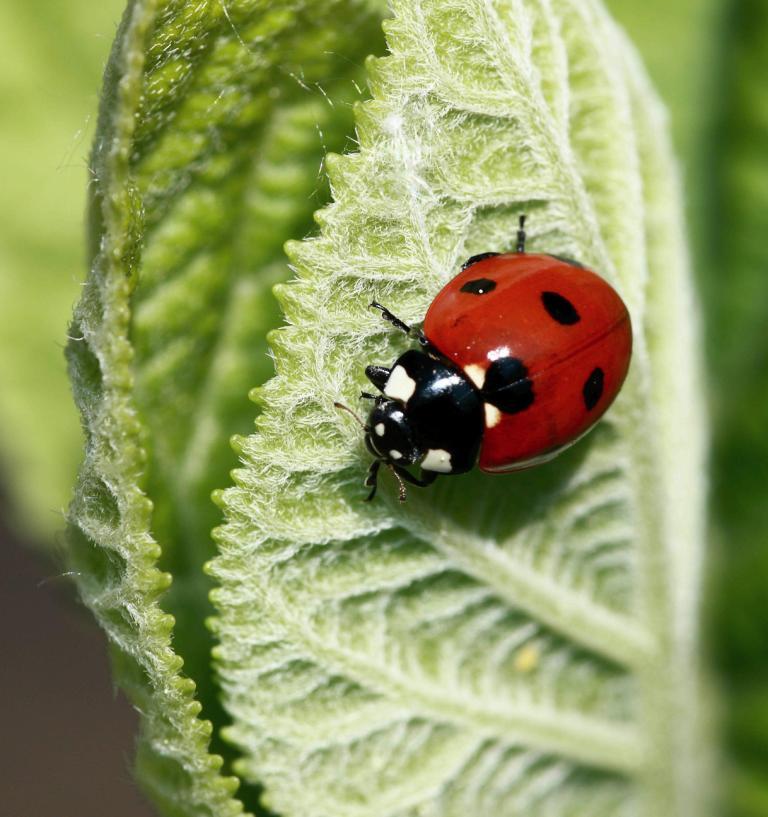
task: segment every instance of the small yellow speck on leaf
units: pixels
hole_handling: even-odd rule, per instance
[[[518,672],[527,673],[535,669],[538,665],[540,658],[540,652],[538,646],[534,644],[527,644],[518,651],[515,657],[514,663],[514,667]]]

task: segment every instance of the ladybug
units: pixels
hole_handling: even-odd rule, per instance
[[[407,350],[391,366],[369,365],[364,372],[380,394],[361,393],[374,404],[364,428],[366,446],[374,458],[364,482],[371,490],[366,500],[374,499],[380,466],[387,465],[399,482],[401,502],[406,498],[405,482],[424,488],[439,476],[465,473],[476,466],[488,473],[509,472],[549,461],[591,429],[617,396],[628,370],[632,346],[631,322],[624,302],[608,283],[578,262],[555,255],[525,253],[525,216],[520,217],[516,253],[485,253],[468,258],[461,271],[437,295],[427,310],[422,329],[407,325],[375,300],[371,305],[388,322],[418,342],[420,348]],[[420,466],[419,477],[408,471],[408,466]]]

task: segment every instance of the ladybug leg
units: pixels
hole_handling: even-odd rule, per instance
[[[387,464],[398,483],[399,495],[399,500],[402,504],[406,501],[407,495],[407,491],[401,474],[397,468],[391,463]]]
[[[425,347],[429,350],[434,349],[423,333],[420,324],[409,325],[397,317],[381,304],[375,301],[370,304],[370,307],[377,309],[382,312],[382,318],[390,323],[409,337],[418,341],[421,346]]]
[[[368,502],[372,501],[376,494],[377,488],[378,473],[381,465],[381,460],[377,459],[370,464],[364,483],[365,487],[371,487],[371,491],[365,499],[364,501]]]
[[[374,401],[377,406],[387,401],[388,397],[387,399],[384,395],[375,395],[365,391],[361,391],[360,396],[363,399],[370,400]]]
[[[426,487],[434,482],[438,476],[438,472],[421,471],[421,477],[416,477],[403,467],[388,461],[377,459],[371,463],[364,483],[365,487],[372,487],[371,491],[364,501],[369,502],[375,497],[377,490],[377,483],[379,470],[383,462],[387,465],[397,482],[399,491],[399,501],[402,503],[406,501],[407,495],[406,483],[420,487]]]
[[[388,464],[396,475],[405,482],[418,487],[426,487],[432,484],[439,476],[438,472],[421,470],[419,478],[415,476],[405,468],[391,463]]]
[[[382,312],[382,318],[390,323],[398,329],[408,335],[410,335],[411,327],[400,319],[398,318],[385,307],[377,301],[372,301],[369,306]]]
[[[422,468],[419,478],[416,478],[409,474],[411,478],[411,484],[421,487],[427,487],[435,482],[439,475],[438,472],[423,470]]]
[[[476,263],[483,260],[500,255],[500,253],[496,252],[486,252],[484,253],[476,254],[467,259],[462,265],[461,270],[463,271],[471,266]]]
[[[380,390],[383,391],[392,370],[384,366],[372,365],[368,365],[365,370],[366,377]],[[367,392],[362,395],[366,396]]]
[[[527,215],[523,214],[519,218],[519,227],[517,233],[517,242],[516,251],[521,254],[525,253],[526,233],[524,227]]]
[[[427,339],[422,329],[423,322],[419,322],[412,325],[408,336],[416,340],[417,340],[419,344],[427,349],[427,351],[434,351],[434,347],[432,345]]]

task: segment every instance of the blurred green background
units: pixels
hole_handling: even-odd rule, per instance
[[[670,111],[672,130],[685,177],[693,255],[705,322],[703,357],[708,375],[713,433],[710,564],[704,616],[708,657],[723,700],[723,772],[725,800],[720,813],[733,817],[768,815],[768,499],[768,87],[768,0],[608,0],[609,6],[637,44]],[[122,0],[91,3],[84,0],[8,0],[0,29],[1,172],[0,199],[0,480],[6,549],[12,536],[51,555],[51,562],[33,561],[24,575],[55,573],[57,538],[79,457],[80,432],[67,385],[62,351],[68,319],[84,273],[83,213],[87,180],[86,159],[95,119],[101,71],[123,7]],[[56,813],[89,814],[78,801]],[[125,729],[116,731],[126,753],[131,751]]]
[[[125,2],[118,0],[90,3],[79,0],[39,0],[32,2],[13,0],[6,4],[0,34],[1,177],[0,192],[0,444],[3,479],[14,501],[8,513],[43,543],[60,529],[81,445],[78,419],[69,393],[63,356],[67,322],[84,274],[83,216],[87,178],[86,161],[95,122],[101,72]]]

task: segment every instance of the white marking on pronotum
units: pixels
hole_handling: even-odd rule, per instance
[[[401,366],[397,364],[392,370],[384,388],[384,394],[388,397],[405,402],[412,396],[416,388],[416,381],[408,375],[405,369]]]
[[[487,371],[477,364],[470,364],[464,367],[464,371],[471,381],[476,385],[478,389],[482,389],[483,387]]]
[[[384,423],[380,422],[376,424],[374,428],[375,432],[378,436],[384,436],[385,432],[385,427]]]
[[[448,451],[441,449],[429,449],[424,459],[421,463],[422,469],[443,473],[450,473],[452,470],[451,455]]]
[[[485,419],[486,428],[493,428],[501,421],[501,411],[496,407],[489,403],[484,403]]]
[[[389,455],[391,459],[398,460],[402,458],[403,457],[402,453],[396,450],[389,450]]]

